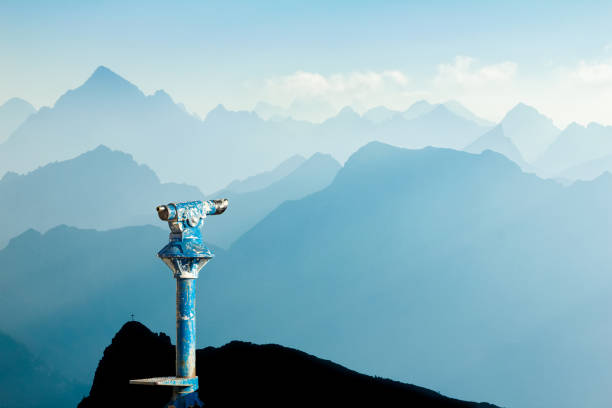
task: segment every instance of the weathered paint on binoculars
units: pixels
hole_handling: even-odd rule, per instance
[[[158,255],[174,273],[175,277],[188,278],[197,278],[200,270],[214,255],[203,242],[201,229],[206,215],[222,214],[228,206],[228,199],[220,200],[195,201],[162,205],[157,207],[158,216],[163,220],[168,222],[171,231],[168,244],[159,251]]]
[[[164,221],[188,222],[190,226],[195,227],[198,221],[208,215],[222,214],[226,209],[228,205],[228,199],[221,199],[219,200],[197,201],[178,203],[173,203],[158,206],[157,210],[159,218]]]

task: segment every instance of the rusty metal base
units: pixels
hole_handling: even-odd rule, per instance
[[[172,400],[164,408],[187,408],[204,407],[204,405],[199,398],[197,391],[185,394],[175,394]]]

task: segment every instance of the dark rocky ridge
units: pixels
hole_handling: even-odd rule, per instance
[[[209,407],[248,406],[284,407],[293,406],[317,406],[430,407],[495,407],[491,404],[467,402],[445,397],[427,389],[386,379],[364,375],[348,369],[330,361],[321,359],[297,350],[277,345],[257,345],[245,342],[235,341],[218,348],[208,347],[197,351],[197,370],[200,381],[200,399]],[[127,322],[114,337],[111,345],[107,347],[96,371],[95,378],[89,395],[79,404],[79,408],[116,406],[137,407],[163,407],[171,395],[170,387],[153,387],[129,385],[128,379],[172,375],[174,370],[174,349],[165,333],[155,334],[139,322]]]

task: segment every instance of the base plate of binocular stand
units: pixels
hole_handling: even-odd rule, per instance
[[[173,377],[158,377],[142,379],[138,379],[130,380],[130,384],[145,385],[165,386],[184,387],[190,387],[194,386],[198,384],[198,376],[189,378]]]

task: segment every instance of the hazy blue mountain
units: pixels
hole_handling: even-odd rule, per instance
[[[557,177],[567,180],[591,180],[596,178],[606,172],[612,173],[612,155],[608,155],[601,158],[582,163],[569,168],[558,174]]]
[[[265,121],[254,112],[231,111],[220,105],[214,109],[202,120],[191,114],[180,104],[175,103],[167,93],[159,91],[152,95],[145,95],[134,85],[105,67],[99,67],[82,85],[62,95],[52,108],[43,108],[35,113],[4,142],[0,144],[0,176],[9,171],[23,174],[46,164],[75,157],[102,144],[112,149],[129,152],[138,163],[146,164],[164,181],[172,181],[194,185],[209,194],[222,188],[233,180],[243,179],[271,168],[292,155],[298,154],[306,157],[318,152],[330,154],[342,163],[361,146],[373,140],[381,140],[409,147],[420,147],[428,145],[462,148],[488,129],[449,112],[440,115],[440,106],[412,120],[391,120],[376,124],[360,116],[350,109],[344,109],[321,123],[314,123],[288,118]],[[321,100],[295,100],[288,110],[290,117],[303,118],[292,111],[329,110]]]
[[[32,355],[27,348],[4,333],[0,332],[0,407],[13,408],[55,408],[74,407],[87,391],[87,386],[70,381],[51,368],[44,362]]]
[[[229,199],[230,204],[223,217],[211,217],[207,219],[206,236],[217,245],[227,248],[237,239],[256,224],[279,205],[288,200],[296,200],[327,187],[332,181],[341,167],[339,163],[329,155],[315,154],[303,163],[299,167],[282,179],[260,190],[241,193],[236,193],[232,191],[222,191],[212,198],[224,197]]]
[[[437,106],[424,100],[420,100],[411,105],[407,110],[402,113],[403,117],[408,120],[414,119],[430,112]]]
[[[0,143],[4,142],[10,135],[14,131],[32,114],[37,110],[28,102],[19,98],[11,98],[0,106]]]
[[[521,172],[517,165],[490,150],[480,155],[430,148],[413,152],[376,143],[368,145],[352,156],[329,187],[302,200],[286,202],[238,240],[227,255],[215,261],[201,285],[199,325],[205,328],[201,344],[222,344],[235,337],[255,342],[288,344],[362,371],[425,385],[457,398],[486,400],[505,406],[538,407],[608,406],[612,401],[607,389],[612,385],[612,345],[599,341],[608,334],[608,311],[612,306],[607,290],[612,281],[607,271],[612,264],[609,209],[612,204],[612,176],[566,187]]]
[[[612,154],[612,126],[604,126],[594,123],[589,124],[587,127],[572,123],[561,133],[557,139],[539,158],[535,164],[538,168],[543,170],[549,175],[556,175],[565,170]]]
[[[374,123],[381,123],[390,120],[394,116],[402,113],[389,109],[383,106],[379,106],[368,110],[361,116],[364,118]]]
[[[285,177],[291,173],[307,160],[301,155],[294,155],[281,163],[273,169],[247,178],[243,180],[235,180],[229,184],[222,190],[213,195],[226,194],[226,192],[239,193],[249,192],[262,189],[279,180]]]
[[[612,176],[604,176],[589,182],[577,182],[569,187],[525,173],[502,155],[488,151],[478,155],[444,149],[405,150],[374,142],[354,153],[329,187],[302,199],[283,203],[237,241],[228,252],[220,251],[198,279],[198,337],[200,345],[221,345],[233,339],[288,345],[363,372],[419,384],[460,399],[487,400],[502,406],[541,407],[609,406],[612,402],[608,391],[612,386],[612,345],[603,339],[609,338],[609,321],[612,254],[610,248]],[[43,235],[29,230],[1,250],[0,320],[7,331],[66,372],[91,375],[93,368],[80,361],[59,358],[68,350],[81,349],[84,356],[100,356],[104,346],[131,312],[148,325],[172,334],[174,315],[174,284],[164,265],[152,255],[167,241],[167,231],[151,227],[135,227],[104,232],[58,227]],[[213,232],[205,229],[205,239],[214,240]]]
[[[146,163],[162,174],[162,179],[184,181],[179,177],[170,177],[175,173],[180,174],[185,166],[177,157],[180,150],[189,152],[202,146],[193,146],[193,142],[201,132],[202,122],[174,103],[165,92],[161,91],[146,97],[138,88],[105,67],[99,67],[83,85],[62,95],[52,108],[42,108],[14,132],[8,140],[0,145],[0,174],[9,171],[23,173],[50,162],[69,159],[103,144],[111,148],[132,153],[137,161]]]
[[[472,121],[481,126],[490,127],[495,125],[494,123],[488,120],[479,117],[472,112],[460,103],[454,100],[450,100],[442,104],[452,112],[459,116]]]
[[[552,144],[559,135],[560,131],[553,123],[551,119],[541,114],[534,108],[522,103],[519,103],[507,113],[500,123],[506,137],[510,139],[518,149],[524,159],[531,164]]]
[[[499,153],[505,156],[520,166],[523,170],[528,171],[532,170],[531,166],[526,162],[510,138],[505,136],[502,125],[498,125],[489,131],[472,143],[463,149],[467,152],[478,154],[486,150],[491,150]]]
[[[30,228],[34,228],[43,232],[54,226],[65,224],[85,228],[105,229],[156,222],[154,208],[159,204],[172,201],[202,199],[202,194],[196,187],[171,183],[161,183],[153,171],[146,166],[137,164],[130,155],[101,146],[95,149],[70,160],[47,165],[25,175],[7,173],[0,181],[0,211],[4,214],[20,214],[24,216],[5,216],[0,233],[0,247],[5,246],[9,239]]]
[[[429,112],[422,114],[414,119],[408,120],[401,116],[396,116],[381,125],[379,129],[379,135],[376,139],[396,146],[412,148],[420,148],[428,146],[445,147],[461,149],[475,140],[489,129],[478,125],[453,113],[443,105],[435,105]]]
[[[443,106],[456,115],[464,119],[470,120],[480,126],[487,127],[492,127],[494,123],[477,116],[457,101],[453,100],[448,101],[441,104],[432,104],[424,100],[420,100],[411,105],[406,111],[402,112],[391,110],[383,106],[373,108],[364,113],[363,117],[374,123],[381,123],[389,120],[398,115],[402,115],[405,119],[410,120],[415,119],[430,112],[439,106]]]
[[[2,284],[0,288],[0,321],[4,330],[23,341],[30,349],[67,377],[83,383],[91,383],[97,362],[113,335],[132,314],[141,321],[170,333],[174,327],[175,285],[170,271],[155,255],[168,240],[168,228],[160,221],[160,228],[150,226],[132,227],[107,231],[84,230],[63,226],[54,228],[44,234],[30,230],[12,240],[6,248],[0,251],[0,261],[7,266],[0,269]]]

